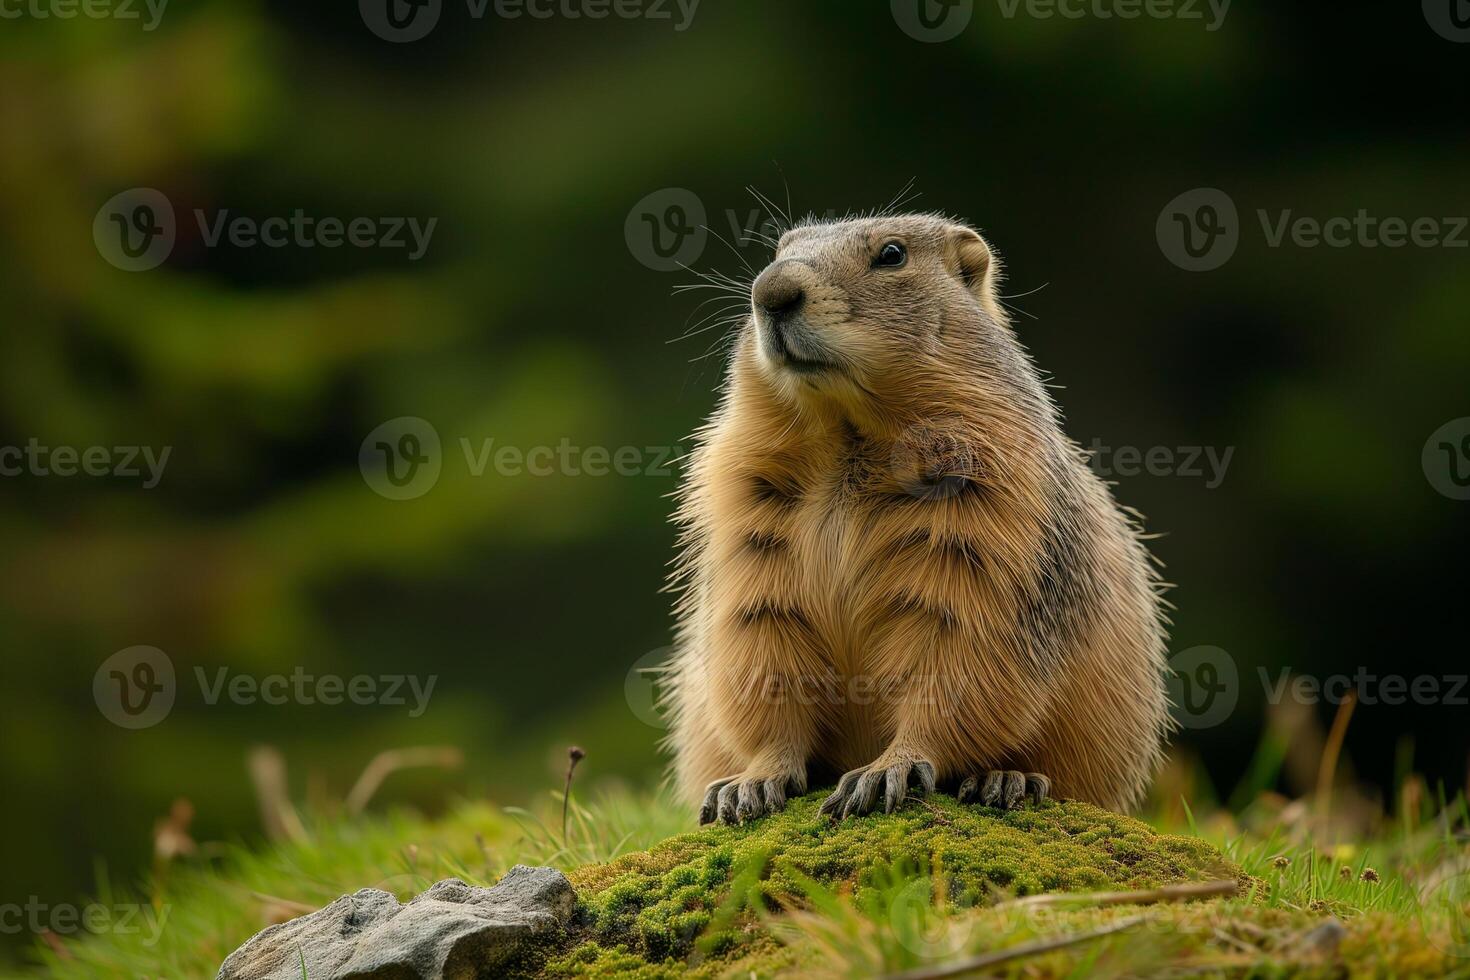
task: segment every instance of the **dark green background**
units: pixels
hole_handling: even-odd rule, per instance
[[[175,2],[152,33],[131,21],[0,20],[0,445],[172,445],[167,474],[153,491],[121,478],[0,478],[0,786],[0,902],[74,899],[93,888],[95,855],[124,881],[148,869],[152,823],[181,795],[195,803],[199,840],[254,839],[261,833],[244,754],[259,743],[284,752],[298,799],[338,800],[378,750],[451,743],[467,753],[463,772],[396,775],[378,800],[439,807],[458,793],[517,803],[557,786],[566,744],[587,746],[586,778],[655,782],[657,732],[628,709],[624,683],[635,662],[669,642],[668,598],[658,592],[672,548],[667,477],[468,477],[457,441],[614,447],[680,445],[709,409],[721,369],[712,333],[676,343],[700,298],[671,292],[694,277],[645,268],[624,241],[630,208],[663,187],[693,190],[722,234],[757,206],[746,185],[815,213],[882,207],[912,178],[922,207],[973,220],[1006,257],[1020,334],[1056,382],[1070,432],[1086,445],[1235,448],[1222,486],[1178,475],[1119,478],[1118,497],[1147,515],[1177,603],[1173,649],[1218,645],[1241,665],[1241,705],[1222,726],[1180,736],[1227,793],[1252,755],[1266,709],[1256,666],[1310,673],[1463,674],[1468,504],[1436,493],[1420,463],[1430,433],[1470,411],[1470,249],[1269,247],[1255,212],[1416,218],[1470,215],[1465,89],[1470,49],[1435,34],[1416,3],[1355,12],[1341,5],[1234,4],[1218,31],[1192,20],[1004,17],[996,0],[978,0],[969,28],[953,42],[923,45],[900,31],[886,3],[704,0],[687,31],[666,20],[471,19],[455,0],[425,41],[389,45],[369,32],[350,4]],[[397,250],[205,247],[190,209],[251,215],[438,217],[428,256],[412,264]],[[191,674],[225,665],[241,673],[438,674],[431,708],[417,720],[400,707],[204,705]],[[1413,738],[1418,768],[1458,790],[1467,769],[1465,707],[1359,707],[1345,750],[1362,779],[1387,787],[1402,737]],[[139,643],[166,650],[180,673],[180,701],[163,724],[137,733],[111,726],[92,701],[92,674],[111,653]],[[425,497],[396,503],[371,493],[358,471],[358,444],[379,423],[406,414],[430,420],[445,441],[444,477]],[[92,241],[93,216],[116,192],[157,187],[180,213],[178,244],[160,269],[128,274],[103,261]],[[1241,211],[1240,248],[1220,270],[1193,274],[1171,265],[1154,237],[1164,204],[1196,186],[1225,189]],[[695,265],[741,276],[741,260],[713,238]],[[766,254],[751,244],[737,251],[757,268]]]

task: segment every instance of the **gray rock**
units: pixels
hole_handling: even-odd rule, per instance
[[[303,980],[318,980],[478,980],[502,976],[501,967],[535,938],[556,931],[571,915],[575,896],[567,878],[556,869],[516,865],[492,888],[474,887],[456,879],[442,880],[404,905],[384,890],[364,889],[336,900],[324,909],[268,928],[249,940],[226,959],[215,980]]]
[[[1299,935],[1292,945],[1295,952],[1306,954],[1318,954],[1329,957],[1335,956],[1339,946],[1349,933],[1346,928],[1336,917],[1330,917],[1319,925]]]

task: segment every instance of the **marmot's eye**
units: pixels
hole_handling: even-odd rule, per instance
[[[907,251],[901,243],[894,241],[885,244],[880,248],[873,262],[874,267],[896,268],[901,266],[905,263],[907,256]]]

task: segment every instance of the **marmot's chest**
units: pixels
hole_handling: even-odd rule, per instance
[[[884,572],[878,552],[886,523],[894,518],[881,498],[865,488],[832,486],[806,496],[800,508],[799,521],[805,532],[797,537],[798,544],[792,554],[799,580],[811,585],[808,600],[819,614],[814,618],[840,663],[843,651],[853,652],[863,642],[859,624],[870,618],[865,605],[883,601],[878,597]]]

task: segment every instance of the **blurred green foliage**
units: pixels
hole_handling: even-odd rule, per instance
[[[172,446],[165,478],[151,491],[120,477],[22,475],[0,479],[0,778],[12,802],[0,819],[2,901],[71,898],[93,886],[95,854],[123,878],[148,866],[153,824],[180,795],[195,802],[199,841],[260,833],[244,756],[255,743],[281,748],[296,796],[338,800],[379,750],[452,743],[468,754],[463,773],[398,773],[382,796],[436,808],[453,792],[512,801],[559,782],[566,744],[587,746],[586,778],[656,779],[658,734],[624,700],[629,670],[669,641],[668,598],[657,594],[674,539],[665,519],[674,476],[472,476],[459,445],[680,446],[709,409],[721,369],[716,332],[669,344],[703,314],[671,288],[694,277],[644,267],[624,240],[629,208],[661,187],[693,190],[717,233],[694,265],[741,276],[765,254],[730,233],[758,206],[745,185],[818,213],[880,207],[916,177],[917,202],[976,221],[1006,257],[1020,333],[1057,384],[1071,433],[1083,444],[1236,448],[1220,488],[1184,476],[1119,478],[1118,497],[1147,514],[1175,590],[1175,648],[1217,644],[1240,664],[1242,705],[1223,726],[1182,736],[1227,789],[1245,766],[1266,706],[1256,671],[1462,673],[1466,505],[1434,492],[1419,461],[1428,434],[1468,409],[1470,278],[1464,249],[1269,247],[1255,214],[1445,216],[1470,214],[1462,83],[1469,53],[1433,34],[1417,12],[1236,8],[1218,32],[1181,21],[1005,18],[984,2],[960,39],[926,46],[901,33],[884,3],[705,2],[687,31],[652,20],[473,20],[451,2],[436,33],[414,45],[381,42],[348,7],[201,0],[168,8],[156,31],[118,20],[6,19],[0,34],[0,446]],[[208,246],[191,215],[437,217],[430,251],[417,263],[395,250]],[[438,675],[431,707],[205,704],[192,677],[224,667],[240,674]],[[1362,776],[1389,784],[1396,738],[1414,738],[1424,770],[1459,787],[1467,758],[1464,708],[1361,709],[1346,745]],[[1174,268],[1154,240],[1164,202],[1199,185],[1226,188],[1241,209],[1242,244],[1228,266],[1206,275]],[[179,701],[162,725],[128,732],[109,723],[92,699],[93,672],[114,652],[140,643],[164,649],[179,672]],[[359,444],[379,424],[403,415],[429,419],[444,442],[444,475],[426,496],[397,502],[371,492],[358,469]],[[130,273],[103,261],[91,233],[102,203],[130,187],[157,187],[178,212],[178,243],[160,268]]]

